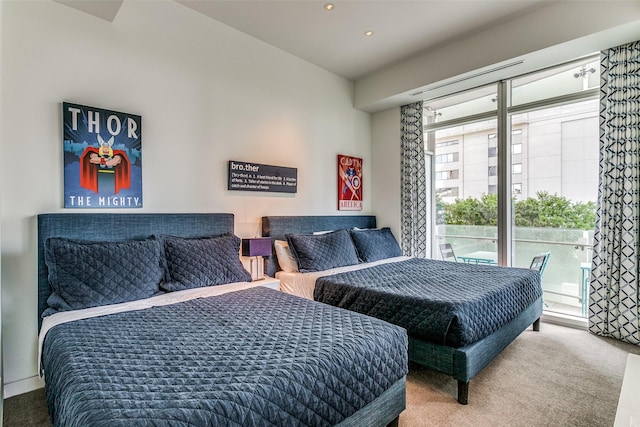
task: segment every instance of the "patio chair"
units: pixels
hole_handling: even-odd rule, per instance
[[[550,252],[546,252],[535,256],[532,260],[530,268],[539,272],[540,278],[541,280],[545,268],[547,263],[550,256]],[[543,301],[544,307],[549,307],[547,303]]]
[[[439,247],[443,261],[450,261],[457,262],[457,258],[454,252],[452,245],[449,243],[444,243],[439,245]]]
[[[547,263],[550,256],[550,252],[545,252],[547,253],[542,253],[538,255],[537,255],[533,258],[529,268],[538,271],[541,277],[542,277],[545,268]]]

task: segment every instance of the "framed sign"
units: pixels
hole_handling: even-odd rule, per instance
[[[297,168],[293,168],[230,160],[228,164],[228,190],[292,193],[297,193]]]
[[[362,202],[363,198],[362,187],[362,159],[360,158],[342,155],[338,155],[338,210],[362,210]]]
[[[141,116],[64,102],[62,106],[64,167],[64,208],[142,208],[142,180],[141,147],[142,135]]]

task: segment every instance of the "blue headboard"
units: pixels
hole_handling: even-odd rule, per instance
[[[44,243],[48,237],[61,237],[73,239],[103,241],[118,241],[134,239],[143,239],[155,234],[167,234],[184,237],[208,236],[222,234],[228,232],[234,232],[234,215],[227,213],[184,213],[166,214],[160,213],[138,214],[81,213],[38,214],[38,325],[41,326],[41,315],[47,307],[47,300],[51,293],[51,289],[48,280],[48,273],[44,257]]]
[[[356,227],[361,228],[376,228],[376,217],[372,215],[352,215],[346,216],[342,216],[266,216],[262,217],[262,236],[267,237],[271,237],[272,241],[277,240],[286,240],[285,234],[292,233],[308,234],[319,231],[343,229],[347,229]],[[275,253],[272,248],[272,255],[266,259],[266,272],[269,276],[273,276],[276,272],[280,270]]]

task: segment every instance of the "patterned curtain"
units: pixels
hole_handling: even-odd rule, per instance
[[[634,344],[640,344],[639,280],[640,242],[640,184],[639,179],[640,157],[640,41],[601,52],[600,171],[597,214],[589,294],[589,330],[596,334],[615,338]]]
[[[427,214],[427,194],[425,170],[425,156],[422,121],[423,111],[423,102],[417,102],[401,107],[401,221],[401,246],[404,254],[410,256],[427,257]]]

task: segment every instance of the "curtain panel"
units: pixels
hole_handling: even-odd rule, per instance
[[[640,232],[640,185],[639,180],[640,158],[640,41],[601,52],[599,184],[598,201],[589,294],[589,330],[593,333],[614,338],[634,344],[640,344],[639,282]]]
[[[401,240],[401,247],[404,255],[420,257],[427,257],[428,253],[427,248],[427,197],[424,142],[422,121],[423,113],[423,102],[417,102],[401,107]]]

